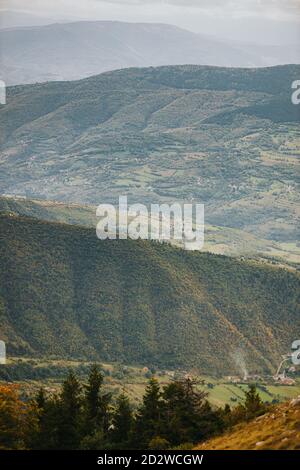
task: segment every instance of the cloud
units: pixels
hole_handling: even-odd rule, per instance
[[[162,4],[184,7],[190,7],[202,9],[220,8],[225,9],[234,9],[250,11],[249,10],[254,12],[258,9],[263,9],[267,10],[274,9],[279,9],[286,12],[288,11],[293,12],[299,12],[300,8],[300,0],[284,0],[284,6],[282,0],[206,0],[97,0],[95,1],[117,4],[139,5]]]
[[[75,9],[80,7],[87,10],[94,7],[97,4],[107,4],[123,6],[129,5],[142,7],[151,5],[155,8],[160,5],[164,6],[184,8],[192,8],[206,10],[212,10],[219,9],[224,11],[228,10],[233,11],[242,11],[254,14],[263,11],[265,12],[280,11],[285,14],[300,14],[300,0],[266,0],[176,0],[85,0],[85,3],[80,0],[26,0],[26,4],[23,0],[1,0],[1,8],[18,8],[22,9],[43,8],[45,9],[55,7],[58,11],[67,8],[72,8],[72,4]]]
[[[167,10],[172,14],[176,14],[176,11],[184,16],[193,13],[197,15],[203,14],[209,16],[215,16],[231,18],[248,17],[261,17],[284,20],[293,20],[300,17],[300,0],[267,0],[88,0],[86,3],[92,2],[99,5],[110,5],[114,7],[118,6],[122,8],[126,7],[142,11],[152,10],[154,12],[161,10],[163,12]]]
[[[239,17],[262,17],[285,20],[291,20],[300,17],[300,0],[268,0],[89,0],[95,3],[102,4],[107,4],[113,6],[119,5],[121,7],[127,6],[136,9],[150,8],[154,11],[160,9],[164,12],[168,7],[170,12],[179,11],[184,15],[194,10],[196,15],[201,13],[212,16],[214,15],[234,18]]]

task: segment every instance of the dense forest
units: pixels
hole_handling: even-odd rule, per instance
[[[145,391],[141,405],[135,409],[123,391],[113,403],[111,395],[103,390],[103,377],[97,364],[91,367],[87,383],[81,383],[71,369],[64,381],[60,391],[57,395],[48,396],[42,387],[37,395],[27,402],[22,401],[17,385],[0,384],[0,449],[83,449],[87,450],[116,449],[152,449],[159,450],[176,448],[189,449],[200,441],[222,432],[238,422],[250,420],[262,414],[267,410],[253,385],[245,393],[244,403],[231,410],[228,405],[223,409],[212,409],[206,399],[206,395],[190,377],[172,382],[162,388],[154,377],[150,379]]]
[[[297,300],[299,277],[294,271],[207,253],[187,252],[165,244],[126,240],[99,241],[93,229],[39,221],[34,219],[1,214],[1,238],[0,303],[1,337],[7,344],[7,355],[58,358],[72,358],[142,364],[175,368],[196,367],[201,373],[215,375],[244,372],[239,368],[239,350],[245,351],[243,359],[249,371],[273,373],[281,354],[289,351],[300,321]]]

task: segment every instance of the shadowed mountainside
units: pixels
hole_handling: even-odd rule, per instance
[[[165,245],[139,241],[121,240],[100,242],[92,229],[45,222],[1,213],[1,245],[0,298],[1,336],[7,343],[8,354],[80,358],[144,363],[175,367],[197,367],[202,373],[223,374],[239,370],[235,357],[242,348],[245,352],[245,360],[249,371],[273,371],[281,354],[288,351],[300,326],[297,308],[298,274],[289,271],[205,253],[190,253]]]

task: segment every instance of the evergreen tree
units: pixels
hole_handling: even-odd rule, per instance
[[[13,386],[0,386],[0,439],[0,448],[24,448],[57,450],[62,449],[131,449],[136,448],[161,450],[174,446],[192,444],[223,430],[224,425],[230,425],[236,417],[229,407],[214,411],[206,400],[206,393],[198,390],[194,381],[190,379],[178,380],[165,386],[162,394],[158,381],[154,378],[149,379],[140,408],[134,418],[128,397],[123,393],[118,397],[112,419],[112,426],[109,427],[111,395],[102,393],[103,378],[98,366],[92,366],[83,397],[80,382],[71,370],[63,383],[59,396],[46,396],[41,388],[34,400],[26,404],[20,399],[17,388]],[[240,419],[256,416],[264,411],[265,407],[258,394],[255,386],[251,386],[246,393],[245,404],[237,407],[242,414]]]
[[[223,422],[225,428],[231,426],[234,422],[234,416],[231,409],[229,404],[226,403],[224,407],[224,409],[220,409],[219,412]]]
[[[60,401],[56,396],[52,398],[47,400],[43,408],[37,408],[38,422],[38,431],[35,436],[31,436],[31,448],[36,450],[38,449],[45,450],[47,449],[52,450],[61,449],[60,434],[61,434],[60,430],[62,426],[62,407]]]
[[[73,371],[70,371],[66,379],[63,383],[61,394],[59,398],[58,408],[60,408],[61,412],[57,428],[58,428],[58,440],[60,448],[65,449],[78,449],[79,447],[81,436],[82,405],[81,386]]]
[[[100,416],[102,415],[102,408],[100,392],[103,381],[103,377],[97,365],[92,365],[89,373],[88,383],[85,388],[85,396],[86,418],[89,424],[94,426],[96,422],[100,420]]]
[[[226,416],[230,415],[231,411],[230,405],[227,403],[226,403],[223,411]]]
[[[160,435],[161,425],[162,404],[160,387],[157,380],[152,377],[149,381],[145,391],[142,404],[138,411],[136,418],[135,437],[135,446],[142,448],[148,448],[149,442],[155,437]]]
[[[245,399],[244,406],[246,415],[246,419],[251,419],[264,413],[265,411],[265,406],[260,397],[255,384],[251,384],[248,389],[245,393]]]
[[[129,441],[133,423],[133,416],[131,406],[128,397],[123,393],[118,397],[115,411],[113,416],[113,420],[112,441],[117,444],[120,449],[127,446]]]
[[[102,394],[101,390],[103,382],[103,376],[98,365],[92,365],[89,376],[88,383],[85,388],[85,421],[86,433],[90,435],[100,430],[104,433],[107,432],[109,425],[109,408],[111,400],[111,394]]]
[[[163,393],[164,405],[164,414],[163,418],[164,424],[164,436],[171,444],[176,445],[186,442],[197,442],[206,437],[214,433],[217,429],[221,428],[222,421],[218,414],[213,411],[206,399],[206,393],[202,391],[198,391],[195,387],[196,384],[191,378],[176,381],[166,386]]]
[[[42,434],[44,422],[45,414],[45,410],[47,403],[44,389],[41,387],[36,395],[32,401],[32,411],[35,416],[36,428],[27,434],[27,446],[30,448],[37,449],[41,448],[42,444]]]
[[[168,441],[174,445],[177,445],[181,442],[192,442],[193,440],[190,436],[192,423],[194,419],[194,411],[192,402],[187,395],[187,390],[185,387],[183,382],[176,381],[166,386],[163,391],[164,407],[164,436]]]

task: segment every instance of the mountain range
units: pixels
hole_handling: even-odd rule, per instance
[[[270,256],[277,256],[278,247],[288,260],[289,254],[299,261],[298,234],[299,209],[297,187],[297,160],[300,152],[299,127],[299,108],[291,103],[291,83],[300,76],[300,66],[295,65],[256,69],[243,69],[195,66],[191,65],[113,71],[79,81],[9,87],[7,91],[7,104],[0,107],[0,123],[1,127],[0,178],[1,193],[34,198],[97,205],[102,202],[117,203],[120,194],[128,195],[129,203],[194,202],[205,203],[206,224],[236,230],[280,245],[268,247]],[[243,245],[247,248],[249,241],[245,237]]]
[[[195,33],[172,25],[151,23],[129,23],[114,21],[79,21],[71,23],[60,23],[14,28],[1,28],[0,33],[1,55],[1,77],[8,85],[59,80],[74,80],[117,69],[135,67],[185,64],[210,65],[233,67],[255,67],[294,63],[299,63],[300,46],[296,44],[267,46],[246,44],[226,41],[207,35]]]
[[[189,252],[163,244],[145,241],[117,240],[98,241],[94,229],[38,220],[2,211],[0,217],[1,231],[0,304],[1,338],[6,341],[8,354],[28,357],[67,358],[125,362],[177,368],[194,367],[201,372],[215,376],[230,373],[241,373],[245,367],[251,372],[273,373],[282,354],[288,352],[300,326],[297,299],[299,288],[299,275],[293,271],[267,266],[260,263],[235,260],[224,256],[195,252]]]

